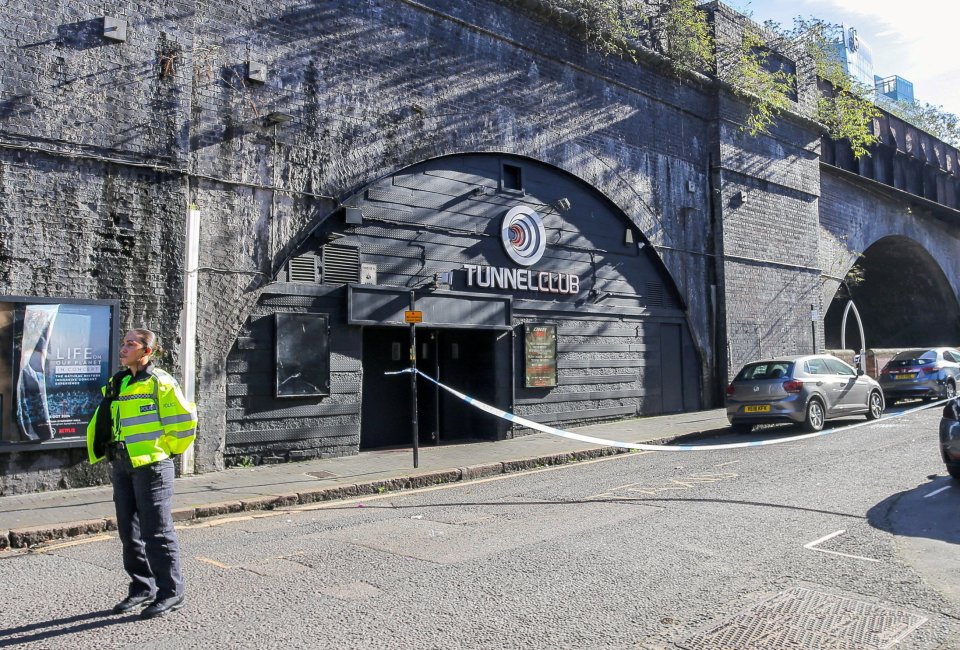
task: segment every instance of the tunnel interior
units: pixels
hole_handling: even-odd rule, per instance
[[[960,345],[960,304],[938,261],[917,242],[903,237],[885,237],[870,246],[856,264],[862,269],[862,282],[842,284],[829,307],[824,321],[826,346],[832,349],[841,348],[841,321],[849,296],[854,302],[862,318],[867,348],[886,348]],[[846,326],[846,348],[860,350],[861,342],[855,318],[851,313]]]

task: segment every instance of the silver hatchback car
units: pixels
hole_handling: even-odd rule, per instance
[[[805,430],[812,432],[821,430],[826,420],[863,414],[869,419],[878,419],[882,415],[885,405],[883,392],[878,382],[832,355],[799,355],[781,357],[749,363],[744,367],[727,388],[727,417],[734,429],[743,432],[749,431],[755,424],[779,422],[794,422],[802,425]]]
[[[899,353],[884,366],[879,375],[879,380],[886,399],[892,403],[898,399],[910,398],[937,399],[949,399],[957,396],[957,387],[960,382],[960,350],[943,347],[909,350]]]

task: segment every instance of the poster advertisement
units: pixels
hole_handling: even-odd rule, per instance
[[[534,324],[526,323],[524,327],[525,373],[525,388],[553,387],[557,386],[557,343],[556,324]]]
[[[4,376],[4,393],[10,395],[8,413],[3,414],[3,439],[7,441],[34,442],[84,436],[87,424],[100,401],[100,388],[109,377],[111,367],[112,309],[109,305],[61,303],[57,304],[3,303],[2,309],[10,326],[5,328],[11,340],[12,358],[0,371]]]

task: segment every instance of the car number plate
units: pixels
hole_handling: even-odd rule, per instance
[[[744,412],[749,413],[763,413],[770,412],[770,405],[749,405],[744,407]]]
[[[894,380],[906,380],[913,379],[917,377],[917,373],[904,373],[902,374],[894,375]]]

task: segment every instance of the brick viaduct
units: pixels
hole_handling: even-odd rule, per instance
[[[214,471],[246,450],[229,446],[229,419],[246,388],[231,387],[239,337],[257,346],[251,315],[266,313],[290,260],[343,219],[343,208],[368,198],[367,189],[419,164],[441,177],[447,168],[429,161],[450,160],[459,175],[483,154],[504,156],[586,197],[633,231],[674,292],[691,344],[696,394],[683,408],[718,406],[729,374],[755,355],[799,352],[836,343],[836,309],[830,310],[842,278],[858,259],[866,269],[866,282],[853,290],[866,320],[868,343],[893,345],[960,342],[960,185],[957,150],[885,115],[876,125],[882,139],[870,161],[855,161],[842,144],[828,141],[809,116],[818,93],[808,63],[798,62],[798,102],[766,135],[751,137],[742,130],[746,108],[727,86],[703,77],[676,77],[661,58],[645,52],[637,63],[604,57],[584,44],[575,25],[537,1],[400,0],[275,2],[178,0],[162,3],[36,3],[14,0],[7,7],[0,105],[0,286],[5,295],[121,300],[121,329],[145,324],[160,332],[168,347],[167,367],[181,370],[186,219],[191,212],[200,218],[196,377],[201,426],[196,452],[197,471]],[[82,449],[6,451],[0,455],[0,493],[97,484],[106,474],[85,464]],[[357,412],[339,419],[349,440],[337,447],[296,445],[300,456],[357,452]],[[736,34],[747,20],[719,4],[713,14],[718,35]],[[359,333],[336,356],[343,367],[358,368]],[[125,41],[104,36],[103,6],[108,17],[126,21]],[[263,81],[254,80],[257,62],[265,67]],[[283,429],[283,417],[265,426]]]

